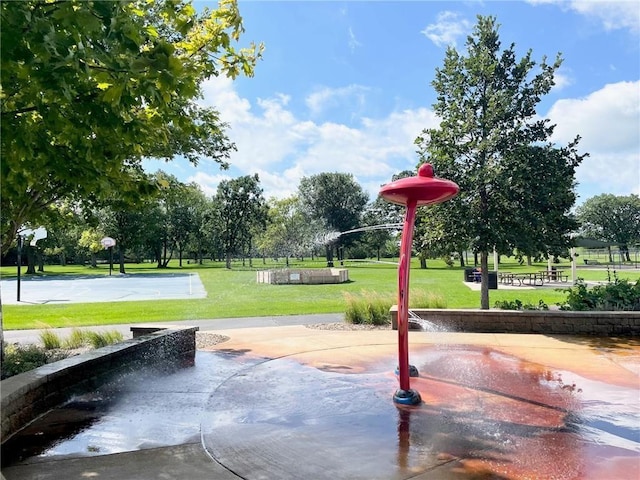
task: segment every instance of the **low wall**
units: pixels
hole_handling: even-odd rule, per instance
[[[422,309],[410,309],[414,314],[439,326],[449,331],[481,332],[486,333],[521,333],[554,334],[594,335],[603,336],[640,336],[640,312],[599,312],[593,311],[583,312],[550,310],[546,311],[484,310]],[[397,329],[397,306],[393,305],[390,310],[393,329]],[[409,326],[412,330],[421,328],[409,319]]]
[[[321,268],[319,269],[279,269],[260,271],[257,272],[257,283],[280,284],[334,284],[347,282],[349,278],[347,269],[329,268]]]
[[[193,365],[196,349],[195,334],[199,327],[189,327],[158,326],[142,328],[155,330],[148,334],[55,362],[1,381],[1,443],[5,443],[12,435],[39,416],[69,400],[73,396],[93,391],[118,375],[126,374],[143,366],[157,366],[161,368]],[[132,328],[135,337],[137,332]]]

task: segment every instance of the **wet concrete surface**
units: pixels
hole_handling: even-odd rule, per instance
[[[386,479],[592,479],[636,479],[640,477],[640,347],[636,339],[597,341],[574,337],[410,332],[410,362],[418,368],[421,377],[411,379],[411,387],[419,391],[423,402],[416,407],[395,406],[391,398],[398,384],[394,372],[397,360],[396,331],[321,331],[297,326],[224,330],[231,339],[208,352],[198,351],[195,366],[175,372],[143,371],[50,413],[14,439],[24,446],[2,454],[14,458],[2,471],[7,479],[99,478]]]

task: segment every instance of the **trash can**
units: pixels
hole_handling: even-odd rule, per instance
[[[472,268],[465,268],[464,271],[464,281],[467,282],[473,282],[474,280],[473,271],[475,270]]]
[[[489,271],[488,274],[488,287],[490,290],[493,289],[498,289],[498,279],[497,272],[495,271]]]

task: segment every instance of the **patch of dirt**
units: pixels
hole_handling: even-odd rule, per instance
[[[311,324],[305,326],[308,328],[322,330],[342,330],[346,331],[371,330],[391,330],[391,324],[383,325],[354,324],[338,322],[335,323],[331,323]]]
[[[231,338],[227,336],[212,333],[204,332],[196,332],[196,349],[205,349],[227,341]]]

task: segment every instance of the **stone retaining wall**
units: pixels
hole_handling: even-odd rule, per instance
[[[334,284],[347,282],[349,278],[347,269],[331,268],[319,268],[315,269],[280,269],[257,271],[257,283],[278,284]]]
[[[482,332],[487,333],[521,333],[554,334],[595,335],[602,336],[640,336],[640,312],[583,312],[550,310],[546,311],[484,310],[424,309],[410,309],[414,314],[437,325],[449,331]],[[393,329],[397,329],[397,306],[393,305],[390,310]],[[410,320],[408,325],[413,329],[421,328]]]
[[[1,381],[1,443],[5,443],[12,435],[39,416],[64,403],[73,396],[93,391],[116,376],[125,374],[143,366],[171,367],[193,365],[196,350],[195,335],[199,327],[165,327],[154,327],[155,332],[91,351],[84,354],[64,359],[6,379]]]

